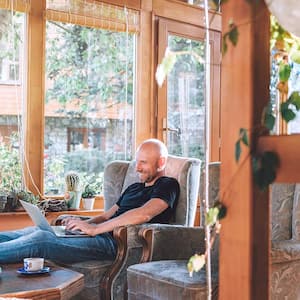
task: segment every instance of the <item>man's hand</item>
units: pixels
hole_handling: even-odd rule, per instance
[[[67,225],[70,220],[80,220],[80,217],[72,216],[67,216],[69,217],[65,217],[61,220],[61,224],[65,226]]]
[[[64,223],[65,227],[66,225],[66,230],[79,230],[91,236],[92,236],[96,235],[95,230],[95,225],[89,224],[85,221],[80,220],[79,218],[73,217],[71,218],[67,218]]]

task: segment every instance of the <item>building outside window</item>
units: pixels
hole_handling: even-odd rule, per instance
[[[24,10],[20,11],[14,10],[21,7],[18,5],[14,8],[8,0],[4,3],[0,3],[0,194],[6,194],[23,188],[23,168],[25,159],[24,154],[24,136],[23,132],[25,101],[25,86],[24,73],[25,69],[24,64],[24,56],[26,44],[25,27],[26,29],[26,8],[30,7],[26,5],[26,1],[16,1],[15,3],[23,5]]]
[[[99,193],[101,193],[104,166],[111,160],[118,159],[130,160],[132,156],[132,148],[134,136],[134,104],[135,58],[136,36],[130,25],[138,15],[119,7],[93,2],[80,5],[81,1],[71,4],[65,5],[65,1],[48,1],[47,5],[46,40],[45,138],[44,185],[45,194],[64,193],[64,174],[71,170],[79,173],[84,184],[90,183],[95,185]]]

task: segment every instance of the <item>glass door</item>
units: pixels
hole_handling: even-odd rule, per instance
[[[172,70],[169,74],[163,86],[158,89],[158,136],[167,143],[170,154],[182,156],[186,156],[199,158],[204,161],[205,148],[205,67],[203,62],[205,53],[205,29],[194,26],[164,19],[159,19],[159,35],[158,62],[161,62],[167,47],[169,51],[176,53],[176,62]],[[220,87],[220,33],[212,32],[210,41],[212,57],[211,62],[211,116],[209,116],[211,123],[211,155],[210,160],[219,160],[219,117],[220,95],[219,91]]]

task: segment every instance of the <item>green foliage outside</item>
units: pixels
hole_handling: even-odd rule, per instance
[[[0,70],[2,64],[4,60],[14,61],[19,62],[20,60],[20,49],[22,46],[23,30],[24,18],[24,14],[19,12],[13,12],[13,14],[8,10],[4,10],[0,9],[0,42],[1,46],[0,57]],[[18,68],[15,64],[14,67],[10,75],[9,80],[19,80]],[[14,32],[12,36],[11,32],[12,28]],[[0,74],[0,80],[4,78],[1,77],[1,71]]]
[[[20,158],[19,147],[15,147],[18,143],[18,139],[17,134],[13,134],[10,138],[10,142],[6,143],[3,141],[0,142],[0,193],[7,194],[11,192],[18,191],[22,189],[22,173],[21,162]]]
[[[108,155],[98,150],[85,150],[74,152],[69,152],[53,157],[45,157],[45,178],[48,178],[45,182],[45,194],[63,194],[65,187],[65,174],[70,171],[75,170],[78,175],[80,176],[81,188],[89,184],[92,185],[97,195],[102,193],[103,177],[103,170],[106,163],[110,159]]]
[[[90,130],[98,128],[99,117],[91,118],[91,114],[100,114],[99,107],[102,103],[107,108],[118,103],[124,103],[133,104],[134,56],[135,36],[124,32],[116,32],[57,22],[47,22],[46,49],[46,75],[49,82],[46,95],[46,104],[52,101],[60,103],[62,108],[58,112],[67,117],[70,121],[78,118],[79,122],[86,120],[84,127]],[[88,148],[71,152],[58,153],[49,146],[45,160],[45,192],[49,194],[54,193],[61,194],[64,190],[64,174],[71,170],[76,171],[81,177],[82,186],[93,184],[97,194],[102,193],[103,171],[104,167],[110,159],[125,158],[126,154],[117,157],[113,151],[105,153],[97,149]],[[127,132],[124,128],[123,116],[120,116],[120,122],[112,122],[107,115],[105,131],[115,138],[101,142],[106,142],[106,149],[112,148],[110,144],[122,144],[125,130],[129,141],[131,138],[129,126]],[[66,105],[72,101],[77,103],[76,108]],[[73,123],[65,124],[65,126],[75,127]],[[129,150],[131,145],[126,145]]]
[[[46,66],[47,78],[51,81],[53,85],[47,89],[46,98],[46,102],[53,100],[65,104],[69,101],[76,99],[81,100],[80,110],[76,109],[76,114],[80,116],[89,111],[89,103],[93,100],[104,102],[110,99],[119,102],[125,101],[127,91],[127,97],[128,103],[132,104],[133,98],[133,85],[134,57],[127,56],[127,53],[134,53],[133,48],[132,50],[134,35],[126,35],[126,33],[103,30],[76,25],[56,22],[47,22],[47,31],[49,34],[46,43]],[[124,78],[127,66],[127,75],[128,79],[127,86],[124,83]],[[70,111],[64,111],[64,113],[74,116],[74,112]]]

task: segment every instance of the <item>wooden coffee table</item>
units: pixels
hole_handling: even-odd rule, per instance
[[[7,264],[1,265],[2,269],[2,273],[0,273],[0,297],[15,297],[31,299],[69,299],[80,292],[84,286],[84,278],[83,274],[45,262],[45,266],[50,266],[50,272],[45,274],[33,275],[22,275],[17,273],[17,270],[22,267],[22,264]]]

